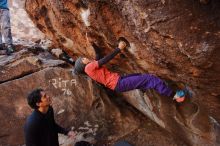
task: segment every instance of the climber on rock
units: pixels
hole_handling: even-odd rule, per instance
[[[117,92],[122,92],[129,91],[135,89],[139,89],[143,90],[152,89],[156,90],[160,95],[171,97],[178,102],[182,102],[185,100],[186,92],[185,90],[179,90],[175,91],[168,86],[165,82],[158,77],[151,74],[130,74],[125,76],[121,76],[117,73],[113,72],[110,72],[104,65],[114,58],[116,55],[126,48],[129,44],[127,40],[123,38],[122,37],[118,44],[118,46],[113,52],[106,56],[100,59],[99,50],[100,49],[97,45],[93,43],[93,47],[95,51],[96,55],[96,60],[91,60],[87,58],[83,57],[79,57],[76,61],[75,63],[74,74],[78,75],[81,74],[86,74],[91,78],[99,83],[103,84],[104,86],[113,90]]]

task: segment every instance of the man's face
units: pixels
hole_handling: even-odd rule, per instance
[[[87,64],[91,62],[92,61],[87,58],[82,58],[82,62],[85,64]]]
[[[46,107],[50,106],[51,102],[51,97],[47,95],[44,91],[41,91],[41,102],[38,103],[38,106],[41,107]]]

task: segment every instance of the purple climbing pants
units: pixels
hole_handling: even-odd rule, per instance
[[[149,74],[132,74],[125,76],[121,76],[115,88],[115,91],[119,92],[123,92],[135,89],[139,89],[143,90],[152,89],[156,90],[158,93],[164,96],[168,96],[168,97],[172,96],[172,95],[174,91],[165,84],[165,82],[156,76]]]

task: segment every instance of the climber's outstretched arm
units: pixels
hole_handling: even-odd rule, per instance
[[[122,41],[120,42],[119,43],[118,48],[116,48],[113,52],[108,55],[104,56],[106,57],[101,58],[100,49],[96,44],[94,44],[92,45],[95,51],[96,55],[96,60],[98,61],[99,67],[107,63],[114,58],[117,54],[121,52],[121,50],[125,48],[126,47],[126,43]]]
[[[94,49],[95,53],[95,60],[97,61],[103,57],[101,53],[101,48],[99,47],[94,43],[92,45]]]
[[[94,49],[96,57],[95,60],[97,60],[99,65],[99,67],[105,64],[114,58],[120,51],[119,47],[118,49],[117,47],[111,54],[107,55],[106,56],[102,58],[102,56],[100,52],[101,52],[101,48],[99,48],[94,42],[92,45]]]
[[[107,55],[104,57],[98,60],[99,67],[107,63],[115,57],[120,51],[119,47],[118,49],[117,47],[111,54]]]

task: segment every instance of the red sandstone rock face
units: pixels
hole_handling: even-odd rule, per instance
[[[0,65],[5,67],[1,68],[0,89],[0,125],[1,129],[0,136],[0,145],[4,145],[15,146],[24,144],[24,136],[23,129],[24,123],[31,110],[26,101],[27,94],[34,89],[41,87],[52,97],[55,114],[55,117],[58,123],[64,127],[74,127],[74,131],[77,133],[76,140],[84,140],[86,137],[96,139],[98,145],[110,145],[121,138],[126,139],[134,144],[142,145],[144,140],[150,140],[144,144],[150,144],[155,143],[154,136],[158,134],[160,135],[158,145],[181,145],[185,143],[182,140],[161,128],[153,122],[142,115],[129,105],[121,98],[116,95],[113,96],[112,92],[108,92],[94,82],[86,76],[73,76],[70,71],[70,67],[62,61],[55,58],[45,51],[40,51],[23,49],[10,56],[0,56]],[[60,136],[60,143],[65,146],[68,145],[74,145],[74,141],[65,137]],[[131,140],[136,138],[141,139],[140,141]]]
[[[37,26],[42,31],[55,42],[55,45],[63,47],[66,51],[74,57],[81,55],[89,57],[94,57],[94,53],[89,40],[93,40],[98,45],[103,48],[101,53],[106,54],[112,51],[118,37],[123,36],[127,38],[132,45],[125,54],[125,58],[117,57],[109,67],[113,69],[124,73],[145,72],[149,72],[174,81],[181,81],[188,85],[194,92],[193,98],[181,105],[176,105],[169,99],[148,92],[144,95],[135,91],[128,95],[121,95],[130,103],[166,130],[179,137],[189,145],[214,145],[218,143],[219,134],[218,129],[215,129],[217,123],[212,121],[220,122],[219,112],[220,88],[219,90],[220,76],[219,57],[220,53],[219,49],[220,27],[220,4],[218,0],[212,0],[206,5],[199,4],[199,1],[162,1],[158,0],[150,1],[120,0],[102,1],[74,0],[70,1],[62,0],[58,1],[52,0],[26,0],[26,8],[30,16]]]

